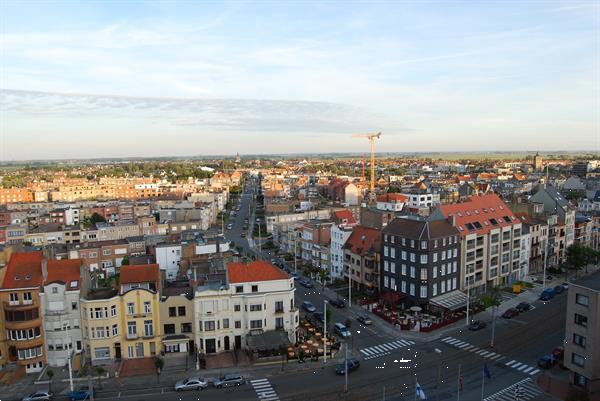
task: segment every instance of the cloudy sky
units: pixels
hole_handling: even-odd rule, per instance
[[[600,1],[490,1],[298,2],[238,2],[170,1],[44,2],[3,0],[0,4],[0,160],[103,157],[320,152],[362,152],[369,149],[366,140],[350,138],[353,133],[383,131],[377,147],[379,151],[600,150]]]

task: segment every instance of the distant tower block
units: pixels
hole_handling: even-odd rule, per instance
[[[240,152],[236,153],[235,163],[238,164],[242,163],[241,162],[241,158],[239,154],[239,153]]]
[[[541,155],[540,155],[538,151],[534,157],[534,169],[537,171],[542,171],[543,169],[543,160]]]

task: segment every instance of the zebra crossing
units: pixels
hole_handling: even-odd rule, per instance
[[[450,346],[452,346],[461,350],[472,352],[482,357],[498,362],[502,362],[507,358],[497,353],[481,348],[460,340],[453,337],[447,337],[441,340],[443,342]],[[531,376],[538,374],[540,370],[528,365],[514,360],[505,363],[505,366],[515,369],[523,373],[528,374]]]
[[[408,340],[397,340],[383,344],[361,349],[359,350],[363,355],[363,359],[366,360],[381,357],[386,355],[390,355],[392,351],[399,348],[411,346],[415,344],[415,342]]]
[[[531,378],[526,378],[496,393],[485,398],[484,401],[526,401],[531,400],[542,393],[538,386],[533,382]]]
[[[279,398],[270,383],[267,379],[256,379],[250,381],[260,401],[279,401]]]

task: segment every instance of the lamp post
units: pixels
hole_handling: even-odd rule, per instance
[[[469,280],[467,277],[467,298],[466,317],[466,324],[467,326],[470,324],[469,317],[470,297],[470,289]]]
[[[324,309],[323,313],[324,321],[324,334],[323,338],[324,352],[324,358],[323,360],[325,364],[327,361],[327,310],[327,305],[328,301],[324,299]]]
[[[297,273],[297,241],[298,237],[296,231],[294,231],[294,269],[295,273]]]
[[[436,348],[435,349],[434,351],[439,355],[438,373],[437,377],[436,390],[436,395],[435,397],[436,401],[440,400],[439,399],[439,388],[441,377],[441,369],[442,359],[441,354],[442,356],[442,352],[440,349]]]

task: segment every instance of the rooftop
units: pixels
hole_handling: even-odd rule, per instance
[[[356,226],[344,245],[344,249],[349,249],[353,254],[364,255],[371,249],[378,253],[379,251],[381,240],[381,231],[377,229],[364,226]]]
[[[47,265],[47,277],[44,283],[46,285],[55,282],[59,282],[63,283],[67,286],[67,290],[74,290],[79,289],[81,281],[81,259],[66,259],[64,260],[48,260]]]
[[[160,278],[159,271],[159,264],[147,264],[145,265],[129,265],[121,266],[120,271],[120,275],[119,282],[121,285],[126,284],[147,283],[146,282],[158,283]]]
[[[600,271],[597,271],[597,272],[588,276],[572,282],[572,284],[591,289],[591,290],[598,291],[600,292]]]
[[[85,299],[88,300],[96,300],[109,299],[115,297],[118,293],[116,289],[112,288],[93,288],[88,291],[87,297],[86,295]]]
[[[7,289],[12,289],[36,287],[40,287],[43,281],[41,264],[43,256],[41,251],[34,252],[16,252],[12,254],[7,266],[2,285],[2,288]]]
[[[285,280],[290,278],[290,276],[269,262],[261,260],[257,260],[248,264],[238,263],[240,262],[229,263],[227,267],[229,283],[235,283],[254,282],[276,280]]]

